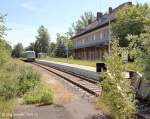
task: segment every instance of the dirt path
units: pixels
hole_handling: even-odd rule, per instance
[[[35,69],[42,73],[43,79],[42,81],[47,84],[51,87],[55,95],[54,104],[45,106],[29,105],[22,105],[18,107],[16,111],[14,116],[15,118],[13,119],[104,119],[103,117],[103,113],[99,110],[96,108],[95,104],[92,100],[92,98],[89,99],[84,93],[80,93],[85,91],[78,90],[78,88],[74,87],[70,84],[67,82],[60,79],[61,78],[55,75],[36,66],[34,66]]]

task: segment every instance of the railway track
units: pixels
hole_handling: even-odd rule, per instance
[[[101,88],[99,87],[95,81],[88,80],[85,78],[74,75],[58,70],[54,68],[50,67],[34,62],[32,62],[32,64],[40,67],[46,70],[55,74],[71,83],[79,87],[80,88],[81,88],[87,92],[95,96],[99,96],[101,92]]]
[[[102,90],[97,84],[94,80],[93,82],[90,80],[85,79],[87,78],[83,78],[77,75],[78,76],[70,74],[63,71],[58,70],[52,67],[50,67],[34,62],[32,62],[32,64],[40,67],[48,71],[53,73],[62,78],[65,80],[66,80],[71,83],[84,90],[90,94],[94,95],[95,96],[99,96],[101,94],[101,90]],[[148,116],[150,112],[149,109],[150,111],[150,106],[149,102],[148,104],[144,102],[143,102],[139,104],[138,105],[138,113],[137,113],[135,118],[133,119],[150,119],[150,116]]]

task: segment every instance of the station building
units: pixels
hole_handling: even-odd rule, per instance
[[[114,9],[111,8],[113,7],[109,7],[108,13],[102,14],[104,13],[98,12],[97,13],[97,17],[95,21],[88,20],[88,24],[86,28],[81,32],[77,34],[73,37],[72,37],[74,48],[73,57],[76,59],[93,60],[103,60],[104,58],[105,53],[108,53],[108,48],[110,36],[109,23],[115,21],[117,15],[117,11],[124,7],[127,7],[132,4],[131,2],[127,2],[123,4],[122,4]]]

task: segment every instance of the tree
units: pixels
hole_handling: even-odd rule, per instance
[[[66,33],[70,39],[71,38],[72,38],[74,34],[73,29],[71,28],[69,28],[67,33]]]
[[[73,49],[73,45],[70,35],[69,36],[68,32],[64,35],[60,35],[58,32],[57,36],[57,40],[56,44],[55,48],[56,46],[55,51],[55,56],[60,57],[67,57],[67,53],[68,51],[68,56],[71,56],[72,54]]]
[[[64,36],[61,36],[58,32],[57,35],[57,39],[55,40],[57,40],[56,44],[55,55],[57,57],[66,57],[66,49],[64,41]]]
[[[72,27],[75,33],[76,34],[81,32],[88,24],[88,20],[89,20],[93,21],[95,18],[95,17],[92,12],[85,12],[84,14],[80,16],[80,19],[76,21],[76,22],[72,24]]]
[[[4,40],[0,40],[0,65],[4,64],[6,62],[10,59],[10,52],[7,48],[6,42]]]
[[[27,51],[34,51],[35,47],[35,43],[30,43],[30,45],[24,49]]]
[[[144,5],[140,4],[130,6],[126,7],[119,11],[117,15],[117,19],[112,26],[112,29],[113,35],[119,39],[119,43],[121,47],[127,47],[129,43],[128,39],[127,41],[127,36],[130,35],[138,35],[145,32],[145,28],[150,22],[149,23],[150,13],[150,9],[149,5],[145,3]]]
[[[149,75],[150,70],[149,66],[150,64],[149,60],[150,56],[150,39],[149,41],[150,37],[150,6],[149,6],[146,4],[142,5],[137,6],[139,7],[143,10],[143,14],[141,14],[142,17],[140,18],[143,18],[143,28],[144,26],[143,30],[144,32],[139,33],[141,34],[131,34],[127,35],[126,39],[129,41],[129,46],[128,50],[129,48],[130,58],[131,56],[133,60],[134,58],[134,63],[132,63],[133,66],[131,67],[135,67],[135,70],[142,73],[143,75],[144,73],[143,78],[149,80],[150,80],[150,73]]]
[[[56,44],[53,42],[51,42],[49,46],[49,54],[48,52],[49,56],[50,56],[54,57],[55,55]]]
[[[129,45],[130,56],[134,57],[135,62],[136,63],[132,65],[135,65],[137,68],[136,67],[137,71],[142,73],[143,75],[144,73],[144,79],[149,80],[150,80],[150,66],[149,68],[150,64],[150,39],[149,41],[150,37],[150,32],[149,30],[145,33],[143,33],[139,35],[132,35],[128,36],[129,41],[131,41]]]
[[[48,30],[42,25],[41,25],[38,30],[38,36],[35,38],[37,39],[35,43],[35,49],[36,53],[43,52],[44,53],[48,53],[49,43],[50,38],[49,35]]]
[[[4,24],[4,19],[5,15],[1,15],[0,13],[0,65],[1,65],[8,61],[10,57],[10,53],[8,45],[10,46],[4,39],[6,38],[4,38],[5,34],[5,33],[7,29],[5,25]]]
[[[125,71],[125,67],[122,60],[120,56],[122,50],[121,49],[116,39],[115,39],[112,44],[112,50],[111,54],[106,56],[106,62],[108,71],[107,73],[103,73],[102,77],[103,76],[101,84],[102,90],[102,94],[100,98],[106,109],[110,111],[111,115],[114,119],[126,119],[131,117],[135,113],[134,94],[131,84],[131,80],[125,79],[121,73]]]
[[[23,47],[22,43],[19,43],[15,45],[12,51],[12,56],[18,58],[22,56],[23,51]]]
[[[7,29],[4,23],[5,23],[5,16],[7,15],[4,15],[0,14],[0,40],[4,40],[5,33]]]
[[[68,56],[71,56],[73,52],[73,43],[71,39],[72,35],[71,31],[68,31],[66,34],[66,36],[63,36],[63,40],[65,44],[66,50],[68,50]],[[67,52],[66,53],[67,55]]]

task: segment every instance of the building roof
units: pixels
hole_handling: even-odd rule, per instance
[[[109,13],[103,14],[101,18],[97,20],[97,19],[90,24],[81,32],[72,37],[72,39],[76,38],[88,33],[103,27],[109,24],[109,19],[111,22],[114,21],[116,19],[116,15],[117,11],[124,7],[131,5],[132,5],[132,2],[127,2],[125,3],[124,3],[120,5],[114,9],[111,9],[113,10]]]

